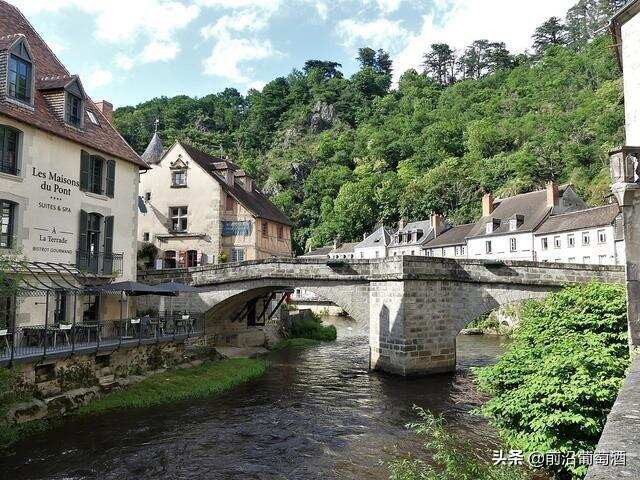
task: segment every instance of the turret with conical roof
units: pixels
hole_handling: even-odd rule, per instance
[[[159,163],[164,153],[164,148],[161,140],[158,134],[157,130],[159,121],[156,119],[155,126],[155,130],[154,134],[142,156],[142,157],[147,163],[151,165]]]

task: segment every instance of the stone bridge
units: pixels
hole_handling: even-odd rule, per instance
[[[550,292],[568,285],[596,280],[611,283],[625,283],[624,267],[524,262],[497,262],[402,256],[385,259],[334,261],[319,259],[274,259],[141,273],[138,279],[153,284],[173,280],[199,287],[201,291],[190,299],[190,308],[206,312],[207,326],[238,315],[249,302],[292,288],[301,288],[312,292],[342,308],[369,332],[372,368],[402,375],[424,374],[453,371],[456,364],[456,335],[472,320],[502,305],[529,299],[543,298]]]

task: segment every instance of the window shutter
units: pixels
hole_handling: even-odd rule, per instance
[[[89,153],[83,150],[81,153],[80,179],[80,189],[85,191],[89,190],[90,176],[90,157]]]
[[[186,251],[179,251],[178,262],[178,266],[179,268],[183,268],[186,267]]]
[[[79,251],[86,251],[87,249],[88,236],[87,232],[88,226],[88,214],[85,210],[80,210],[80,215],[79,238],[79,243],[78,247]]]
[[[115,160],[108,160],[106,170],[106,177],[105,194],[112,198],[114,197],[115,185]]]
[[[102,272],[105,274],[112,274],[114,263],[112,254],[113,246],[113,240],[114,218],[113,216],[103,217],[104,233],[103,246]]]
[[[103,251],[107,254],[111,254],[113,250],[113,242],[114,220],[114,216],[109,216],[104,218],[104,236]]]

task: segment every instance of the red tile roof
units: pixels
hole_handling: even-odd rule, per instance
[[[71,75],[19,10],[6,2],[0,0],[0,55],[5,55],[7,50],[22,36],[26,39],[32,52],[36,82],[36,88],[34,92],[34,108],[21,106],[7,100],[0,94],[0,113],[24,123],[99,151],[108,155],[126,160],[144,168],[149,167],[119,134],[90,99],[85,102],[85,108],[91,111],[98,119],[99,125],[95,125],[88,118],[82,131],[68,125],[51,110],[40,88],[43,84],[50,88],[51,83],[62,84],[65,78],[71,81]]]

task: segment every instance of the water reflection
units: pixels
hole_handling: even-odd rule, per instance
[[[94,418],[73,419],[61,427],[17,445],[14,454],[0,461],[2,479],[157,479],[387,479],[385,469],[378,464],[380,459],[389,458],[395,450],[412,451],[419,448],[418,439],[403,427],[415,418],[411,406],[416,404],[445,415],[459,434],[488,449],[493,445],[495,435],[485,422],[468,412],[480,401],[470,382],[468,366],[487,363],[500,354],[504,347],[503,340],[491,337],[458,337],[459,373],[407,380],[392,376],[368,372],[368,345],[366,335],[346,318],[335,318],[330,320],[339,328],[339,342],[304,350],[279,352],[271,357],[272,366],[264,377],[219,397],[149,410],[132,410]]]

